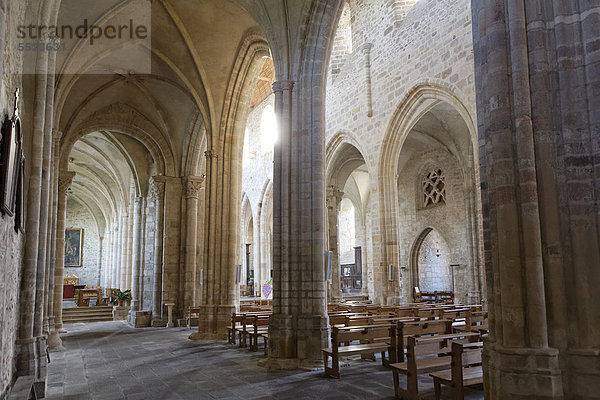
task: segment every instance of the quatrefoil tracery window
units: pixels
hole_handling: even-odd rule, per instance
[[[443,171],[440,169],[438,169],[433,171],[426,174],[423,181],[423,206],[426,207],[437,204],[445,204],[446,191],[445,190],[445,177]]]

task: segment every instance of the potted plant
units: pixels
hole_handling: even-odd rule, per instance
[[[131,300],[131,290],[121,291],[117,289],[113,291],[113,295],[114,301],[116,301],[119,307],[120,306],[124,306],[124,302],[130,300]]]

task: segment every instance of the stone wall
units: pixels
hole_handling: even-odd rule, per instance
[[[66,212],[66,229],[74,229],[83,228],[82,267],[65,267],[65,274],[73,274],[79,277],[80,285],[93,286],[100,286],[100,241],[97,224],[93,216],[88,209],[83,206],[80,202],[72,198],[68,198]]]
[[[469,265],[468,236],[468,225],[465,207],[465,191],[463,185],[464,181],[457,160],[445,150],[439,149],[422,154],[415,155],[407,164],[400,175],[398,183],[401,199],[398,218],[400,231],[399,241],[400,253],[400,265],[406,267],[406,274],[402,284],[406,289],[404,293],[412,293],[412,284],[416,284],[411,274],[421,274],[420,270],[411,271],[411,267],[416,269],[420,268],[424,259],[419,260],[411,259],[413,252],[418,252],[418,238],[426,231],[434,229],[441,242],[447,243],[447,251],[442,260],[436,260],[435,263],[444,262],[445,266],[443,275],[451,274],[449,264]],[[423,175],[433,167],[441,169],[445,176],[446,202],[423,208],[422,185]],[[472,284],[471,268],[457,268],[454,285],[454,289],[459,300],[465,303]],[[451,278],[444,277],[439,279],[432,279],[430,288],[425,286],[421,283],[421,290],[452,290]],[[448,279],[450,279],[450,288],[436,287],[436,281],[443,286]]]
[[[347,54],[344,60],[340,59],[341,51],[336,53],[335,64],[340,67],[333,78],[331,72],[328,78],[326,111],[326,144],[340,134],[360,150],[367,164],[371,185],[370,202],[366,205],[367,253],[367,282],[369,293],[375,301],[385,301],[380,292],[374,299],[373,285],[380,287],[390,295],[408,296],[410,283],[410,274],[403,271],[397,288],[392,288],[387,281],[387,264],[383,257],[385,246],[381,232],[388,228],[381,223],[379,197],[382,190],[379,179],[383,146],[387,134],[401,136],[407,132],[388,132],[396,112],[415,87],[422,85],[442,88],[467,110],[469,119],[476,122],[473,48],[470,0],[431,0],[409,1],[351,0],[352,53]],[[398,238],[399,260],[386,260],[407,267],[411,246],[419,232],[414,231]],[[404,222],[398,219],[397,224],[401,226]]]
[[[0,218],[0,351],[0,398],[4,398],[14,378],[16,350],[15,341],[17,337],[19,304],[20,271],[24,239],[22,234],[17,234],[14,230],[14,219],[3,214]],[[8,5],[5,0],[0,0],[0,37],[2,44],[0,48],[0,73],[2,80],[2,86],[0,92],[0,114],[4,120],[5,115],[12,115],[14,104],[14,92],[16,88],[22,88],[22,78],[20,74],[23,60],[23,53],[17,50],[16,26],[22,23],[25,10],[24,2],[17,0],[11,0]],[[22,113],[28,113],[21,100],[20,108]]]
[[[417,283],[421,291],[426,291],[430,292],[437,291],[449,291],[453,290],[453,280],[449,257],[449,249],[443,237],[435,230],[431,230],[426,236],[420,246],[418,253],[418,275],[419,279]]]

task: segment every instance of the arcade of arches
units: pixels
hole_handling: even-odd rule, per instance
[[[112,312],[131,326],[162,330],[184,321],[191,306],[199,319],[190,341],[223,340],[241,303],[253,300],[271,304],[267,355],[258,363],[266,370],[323,368],[321,349],[330,343],[328,305],[359,298],[390,307],[414,302],[414,292],[453,291],[455,303],[481,306],[489,315],[489,332],[483,343],[483,397],[491,399],[589,399],[600,394],[600,206],[600,7],[596,1],[418,0],[113,0],[86,3],[79,0],[0,0],[0,107],[3,114],[0,239],[0,399],[8,397],[20,377],[32,377],[37,392],[42,394],[53,356],[69,349],[69,308],[104,303],[114,289],[130,290],[132,300]],[[85,20],[94,25],[83,37],[63,35]],[[125,21],[141,25],[126,35],[110,35]],[[22,168],[11,168],[11,157],[23,153]],[[58,37],[37,27],[63,27]],[[30,51],[29,43],[44,43],[45,51]],[[22,132],[10,128],[19,115]]]

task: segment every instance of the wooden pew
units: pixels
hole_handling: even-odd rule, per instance
[[[231,325],[228,329],[228,343],[233,344],[237,343],[236,342],[236,337],[235,339],[236,333],[238,328],[242,327],[242,324],[245,314],[241,313],[235,313],[235,312],[232,314]]]
[[[454,293],[451,291],[436,291],[435,294],[435,303],[450,304],[454,302]]]
[[[465,319],[465,331],[478,331],[482,333],[488,333],[489,329],[488,322],[488,314],[485,310],[480,312],[467,312]]]
[[[451,370],[437,372],[429,374],[434,379],[435,400],[440,400],[441,396],[441,384],[450,386],[452,391],[452,400],[464,400],[464,387],[483,383],[482,360],[482,354],[483,342],[478,342],[465,344],[454,342],[452,343],[451,364]]]
[[[331,347],[322,349],[324,364],[324,370],[326,375],[336,378],[340,378],[339,365],[339,358],[343,356],[359,355],[371,355],[377,352],[381,352],[382,356],[382,364],[387,365],[396,361],[396,326],[392,324],[388,325],[375,325],[356,327],[344,327],[334,326],[332,329],[332,336]],[[350,343],[354,341],[360,341],[360,344],[342,345],[345,343]],[[387,351],[389,360],[384,356]],[[329,367],[329,358],[331,358],[331,367]]]
[[[262,335],[266,333],[268,339],[268,331],[270,316],[268,315],[252,315],[251,325],[252,329],[248,329],[249,347],[251,351],[258,351],[258,341],[259,337],[266,338]],[[266,350],[266,342],[264,342],[265,348]]]
[[[253,330],[254,328],[253,324],[255,316],[267,316],[271,314],[271,312],[255,312],[251,313],[245,313],[241,322],[241,326],[236,327],[236,331],[238,335],[240,343],[239,342],[239,347],[246,347],[248,343],[249,332]]]
[[[397,322],[397,336],[398,334],[397,343],[397,354],[396,359],[400,362],[405,362],[405,356],[404,352],[407,347],[407,341],[409,337],[434,336],[452,334],[452,320],[424,320],[426,321],[406,322],[401,321]]]
[[[449,369],[451,362],[451,357],[446,354],[451,354],[451,344],[454,342],[475,342],[480,340],[479,334],[472,332],[466,332],[464,333],[433,336],[427,337],[409,337],[407,348],[407,362],[397,363],[389,365],[392,369],[395,392],[397,398],[412,400],[419,400],[418,387],[418,375]],[[400,385],[399,376],[401,374],[406,375],[407,387],[403,389]]]
[[[198,321],[199,319],[199,314],[201,310],[200,307],[193,307],[189,306],[185,316],[186,321],[186,325],[190,330],[192,326],[192,320],[194,320]]]

